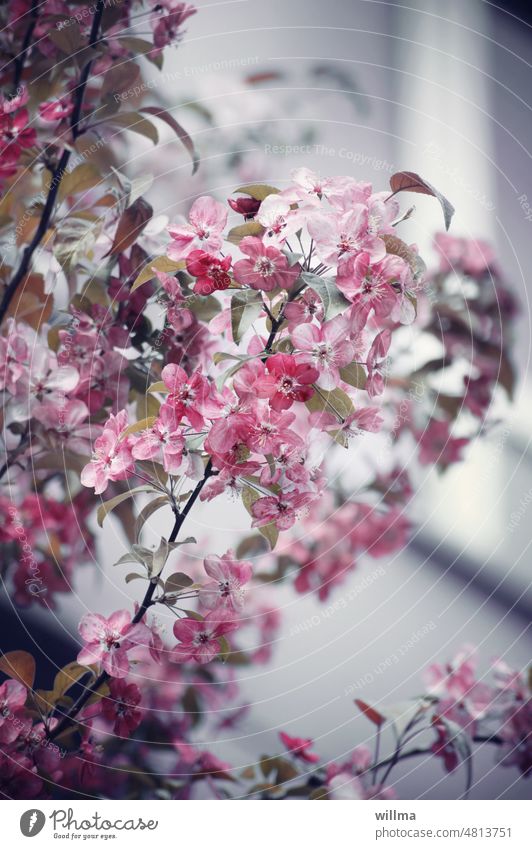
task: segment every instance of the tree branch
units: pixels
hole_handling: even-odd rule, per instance
[[[48,733],[48,739],[53,740],[65,731],[73,721],[94,693],[112,676],[103,670],[92,685],[84,690],[72,707],[63,717],[56,727]],[[203,478],[199,481],[187,501],[182,511],[177,514],[173,528],[168,541],[174,543],[186,519],[199,496],[207,480],[216,473],[213,469],[211,459],[206,465]],[[144,617],[147,611],[154,603],[153,596],[157,586],[157,580],[150,582],[140,606],[132,620],[132,625],[138,624]]]
[[[29,271],[34,252],[40,244],[49,226],[58,192],[72,153],[71,149],[65,147],[58,164],[54,170],[47,197],[36,231],[31,241],[24,251],[18,268],[4,292],[0,305],[0,324],[2,323],[13,299],[21,283],[25,278]],[[70,124],[72,135],[75,141],[83,131],[79,127],[82,111],[84,96],[93,60],[89,59],[81,74],[80,81],[75,94],[73,111]],[[96,9],[92,23],[88,45],[92,49],[98,41],[105,0],[97,0]]]

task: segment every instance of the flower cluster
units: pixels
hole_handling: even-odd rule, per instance
[[[96,555],[93,510],[100,526],[110,514],[121,523],[127,548],[117,565],[133,564],[125,580],[143,588],[135,608],[85,613],[78,626],[78,658],[58,671],[49,689],[35,689],[35,660],[23,650],[1,656],[0,669],[9,679],[0,685],[0,792],[5,796],[44,798],[64,791],[120,798],[226,798],[235,782],[249,795],[387,799],[395,793],[387,778],[395,756],[382,763],[358,746],[345,761],[324,766],[311,738],[280,731],[283,751],[242,776],[200,743],[238,725],[249,707],[240,702],[234,667],[269,662],[281,620],[274,584],[291,574],[298,593],[314,592],[324,601],[365,555],[380,557],[404,546],[410,527],[404,510],[415,485],[416,462],[401,468],[401,447],[414,444],[418,463],[445,467],[459,460],[468,442],[484,429],[498,391],[512,391],[508,328],[517,309],[485,244],[438,235],[441,267],[427,277],[416,247],[400,239],[400,192],[412,190],[435,195],[450,218],[450,204],[418,175],[402,171],[382,190],[347,176],[324,177],[299,167],[283,188],[257,183],[242,186],[226,199],[196,194],[187,215],[171,222],[142,197],[150,179],[125,176],[116,157],[115,134],[132,129],[156,143],[158,120],[170,127],[197,167],[194,144],[182,125],[160,105],[144,106],[140,55],[160,69],[166,46],[177,43],[196,9],[176,0],[73,3],[62,0],[11,0],[0,8],[5,90],[0,97],[0,179],[5,198],[1,239],[5,253],[0,300],[0,390],[4,409],[0,479],[0,544],[5,582],[15,604],[54,606]],[[451,771],[485,732],[505,763],[530,773],[529,692],[518,673],[496,663],[495,683],[486,688],[466,651],[448,665],[431,668],[427,694],[415,703],[409,730],[431,733],[430,751]],[[252,531],[232,549],[213,552],[216,542],[187,538],[185,520],[198,502],[239,500]],[[412,337],[439,341],[442,355],[405,367],[403,355]],[[154,548],[146,541],[149,518],[163,509],[173,524]],[[455,394],[439,392],[438,379],[450,363],[464,370]],[[379,731],[392,715],[360,703]],[[135,36],[139,18],[148,29],[148,42]],[[350,473],[337,476],[338,459]],[[198,559],[197,544],[210,553]]]

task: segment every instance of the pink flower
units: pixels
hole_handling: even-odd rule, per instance
[[[419,461],[423,464],[437,463],[443,467],[462,460],[462,450],[470,441],[466,438],[455,438],[450,435],[450,426],[448,422],[431,419],[419,439]]]
[[[319,762],[320,758],[317,754],[309,751],[313,744],[312,738],[305,738],[293,737],[284,732],[280,732],[279,737],[285,748],[297,758],[311,764]]]
[[[258,211],[261,205],[261,201],[255,199],[250,197],[240,197],[236,199],[232,198],[228,198],[228,203],[231,208],[234,211],[244,216],[245,220],[250,220],[254,218]]]
[[[164,382],[170,391],[166,404],[173,408],[178,419],[186,417],[193,428],[200,429],[204,426],[204,418],[214,418],[221,415],[222,405],[213,395],[209,381],[198,371],[194,372],[190,377],[180,366],[170,362],[163,370],[161,375]]]
[[[122,610],[114,613],[107,619],[99,614],[89,613],[84,615],[79,625],[79,632],[83,640],[87,643],[78,654],[77,661],[83,665],[89,665],[100,662],[103,668],[112,678],[124,678],[129,670],[128,652],[137,645],[149,646],[151,642],[151,633],[148,627],[142,623],[132,624],[131,616],[127,611]]]
[[[272,496],[268,496],[257,499],[253,504],[251,509],[254,520],[251,526],[258,527],[269,524],[275,524],[279,530],[286,530],[293,526],[297,517],[298,511],[305,507],[315,495],[310,493],[299,493],[295,489],[294,491]]]
[[[462,648],[447,665],[432,664],[425,673],[425,680],[428,686],[428,692],[439,697],[446,696],[456,701],[461,701],[465,695],[469,693],[475,684],[476,658],[476,651],[473,646],[467,645]]]
[[[262,240],[256,237],[250,236],[241,240],[240,250],[250,258],[242,259],[235,263],[234,270],[235,279],[240,283],[257,290],[271,291],[277,288],[290,288],[298,277],[301,270],[299,265],[289,266],[287,258],[273,245],[265,245]]]
[[[128,424],[127,412],[123,410],[115,416],[111,415],[105,424],[103,432],[95,441],[92,459],[83,469],[81,473],[81,483],[85,486],[94,488],[96,495],[104,492],[109,481],[125,480],[134,470],[135,466],[131,450],[131,442],[129,438],[124,438],[123,433]]]
[[[234,551],[230,550],[221,557],[211,555],[204,559],[204,569],[213,581],[204,585],[200,591],[199,598],[202,605],[208,609],[227,608],[233,611],[239,610],[243,607],[245,591],[244,587],[252,577],[252,564],[248,561],[237,561]]]
[[[202,250],[193,250],[188,256],[186,261],[188,274],[197,278],[196,283],[193,288],[194,292],[201,295],[209,295],[216,291],[226,290],[231,285],[231,278],[228,272],[231,265],[231,257],[227,256],[220,260],[210,255]]]
[[[333,389],[340,381],[339,369],[349,364],[353,359],[355,352],[353,345],[348,337],[348,325],[344,316],[340,315],[319,327],[314,324],[305,324],[295,328],[292,334],[292,341],[298,351],[298,362],[305,362],[314,367],[319,375],[318,384],[325,389]]]
[[[0,752],[0,795],[8,799],[28,799],[32,800],[37,799],[43,788],[43,782],[37,773],[37,768],[26,755],[16,752]]]
[[[302,225],[301,214],[296,210],[291,210],[289,201],[277,194],[271,194],[264,199],[256,216],[256,220],[266,229],[262,237],[265,243],[279,247],[283,245],[286,239],[295,233]]]
[[[0,743],[5,744],[10,743],[17,739],[21,732],[21,721],[17,715],[21,713],[27,697],[27,689],[19,682],[12,679],[7,679],[0,687]]]
[[[452,236],[446,233],[436,234],[435,241],[436,247],[440,255],[440,269],[445,272],[456,270],[475,277],[481,276],[494,264],[495,256],[493,249],[487,242],[479,239],[469,239]]]
[[[367,407],[355,411],[345,418],[342,423],[333,413],[326,410],[316,412],[311,414],[310,419],[312,426],[330,432],[342,432],[348,438],[359,435],[364,432],[379,432],[383,423],[383,419],[378,408],[374,407]]]
[[[213,255],[217,253],[222,246],[222,232],[226,226],[228,212],[224,206],[209,196],[204,196],[197,199],[191,207],[188,224],[169,226],[168,231],[172,237],[173,241],[168,248],[167,254],[171,260],[178,261],[184,259],[195,249],[201,249],[207,253]]]
[[[19,109],[15,111],[9,110],[9,112],[4,105],[3,111],[0,112],[0,158],[9,157],[18,160],[23,150],[31,147],[36,144],[37,139],[36,130],[29,126],[29,112],[25,109]]]
[[[317,369],[306,363],[298,363],[293,356],[285,354],[276,354],[268,358],[266,365],[268,373],[263,379],[257,382],[257,390],[260,397],[268,397],[271,408],[278,412],[288,409],[296,401],[306,401],[315,393],[311,385],[319,376]]]
[[[183,2],[178,2],[178,0],[160,0],[160,2],[154,3],[156,7],[151,17],[151,22],[153,29],[153,42],[157,52],[168,45],[179,40],[182,35],[182,26],[189,17],[196,13],[196,8]],[[168,12],[166,14],[161,14],[161,7]]]
[[[227,634],[238,628],[238,622],[229,618],[229,614],[225,615],[222,611],[216,610],[211,612],[201,621],[191,618],[183,618],[174,623],[174,635],[179,640],[179,644],[172,652],[173,659],[178,662],[194,661],[202,664],[210,662],[221,650],[220,640]]]
[[[178,473],[182,463],[185,441],[183,433],[179,426],[180,417],[178,417],[175,410],[168,404],[163,404],[160,409],[158,417],[151,427],[142,433],[134,443],[131,450],[134,458],[140,460],[156,460],[162,464],[166,472],[173,475]]]
[[[387,255],[379,262],[371,265],[369,253],[363,252],[340,263],[338,268],[337,285],[346,297],[354,303],[355,309],[367,316],[373,307],[377,319],[385,318],[392,312],[397,300],[397,295],[391,285],[393,281],[398,279],[408,271],[408,267],[404,261],[397,256]]]
[[[42,120],[48,123],[54,123],[62,120],[70,116],[73,111],[73,104],[70,99],[66,97],[46,102],[39,104],[39,114]]]
[[[287,304],[284,309],[284,316],[288,321],[288,328],[291,333],[298,325],[310,322],[315,318],[320,322],[324,319],[324,309],[322,299],[309,287],[297,301],[293,301]]]
[[[127,738],[139,725],[142,719],[142,712],[138,707],[141,700],[141,694],[139,688],[134,684],[128,684],[123,680],[112,679],[110,683],[110,695],[102,700],[102,714],[105,719],[114,723],[114,731],[119,737]]]
[[[301,443],[300,439],[290,428],[296,417],[291,413],[278,413],[269,407],[265,412],[258,417],[256,421],[250,428],[247,442],[252,449],[262,454],[276,454],[283,443]]]
[[[382,330],[375,338],[368,353],[366,362],[367,366],[368,374],[366,385],[366,390],[371,398],[381,394],[384,390],[384,374],[386,366],[386,357],[391,343],[392,335],[390,330]]]
[[[348,212],[330,214],[319,212],[310,217],[308,223],[308,230],[315,243],[316,252],[320,259],[329,265],[336,265],[339,261],[362,252],[367,252],[372,262],[377,262],[384,258],[386,251],[384,242],[376,236],[369,232],[369,216],[367,207],[362,204],[355,204]]]

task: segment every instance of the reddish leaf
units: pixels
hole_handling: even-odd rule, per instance
[[[380,727],[385,721],[385,717],[380,714],[377,710],[373,708],[363,701],[357,699],[353,701],[361,711],[371,722]]]
[[[141,111],[153,115],[159,118],[172,128],[190,155],[193,163],[193,174],[197,171],[199,164],[199,158],[191,138],[187,131],[177,122],[171,114],[161,107],[153,106],[141,108]]]
[[[17,680],[30,689],[33,687],[35,676],[36,666],[35,661],[32,655],[25,651],[14,651],[4,654],[0,658],[0,671],[4,672],[7,676]]]
[[[124,251],[134,243],[152,216],[153,210],[151,206],[142,198],[138,198],[132,205],[125,209],[119,221],[112,246],[107,255],[115,255]]]
[[[451,203],[434,187],[416,173],[407,171],[403,171],[395,174],[390,178],[390,186],[392,190],[392,196],[402,191],[406,191],[433,196],[439,201],[443,211],[446,230],[448,230],[455,210]]]

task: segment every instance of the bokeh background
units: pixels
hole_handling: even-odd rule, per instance
[[[421,481],[412,512],[417,529],[408,548],[398,556],[360,564],[324,606],[287,588],[261,588],[281,605],[284,623],[268,666],[237,672],[243,699],[254,706],[240,727],[212,745],[219,756],[243,767],[263,752],[276,750],[278,729],[314,738],[317,752],[337,760],[354,745],[370,741],[371,727],[354,709],[355,696],[374,704],[396,702],[421,692],[421,673],[432,661],[449,659],[464,642],[478,645],[484,670],[494,655],[522,668],[530,661],[532,483],[529,278],[532,261],[532,171],[532,11],[527,3],[490,3],[483,0],[409,0],[408,4],[376,0],[237,0],[199,3],[182,46],[168,53],[163,72],[145,65],[146,103],[163,102],[192,134],[203,161],[198,176],[191,178],[189,161],[170,137],[154,157],[150,143],[128,139],[128,172],[155,175],[151,198],[157,212],[172,217],[185,211],[195,195],[208,192],[223,198],[237,185],[257,178],[281,186],[296,166],[306,165],[323,174],[349,174],[385,189],[393,171],[414,169],[438,187],[456,206],[452,233],[491,240],[522,305],[522,318],[516,326],[515,364],[519,375],[515,401],[489,436],[473,444],[464,463],[442,476],[432,472]],[[136,601],[135,584],[125,586],[123,571],[111,567],[126,545],[119,524],[111,517],[100,534],[98,563],[78,576],[73,596],[52,614],[15,611],[6,597],[2,602],[8,632],[6,650],[26,645],[55,663],[68,661],[76,650],[76,623],[87,608],[107,613]],[[195,510],[187,528],[206,551],[222,552],[247,530],[249,518],[238,505],[216,503]],[[401,798],[456,798],[463,789],[463,775],[447,776],[435,761],[408,762],[396,772],[396,788]],[[531,790],[515,769],[496,768],[494,752],[485,748],[477,762],[472,798],[527,798]],[[433,257],[432,237],[442,226],[440,209],[432,199],[415,196],[416,215],[403,226],[402,237],[418,243],[424,256]],[[352,456],[341,470],[344,487],[356,473]],[[154,538],[165,530],[164,516],[150,520]],[[399,661],[390,659],[405,644],[411,645]]]

